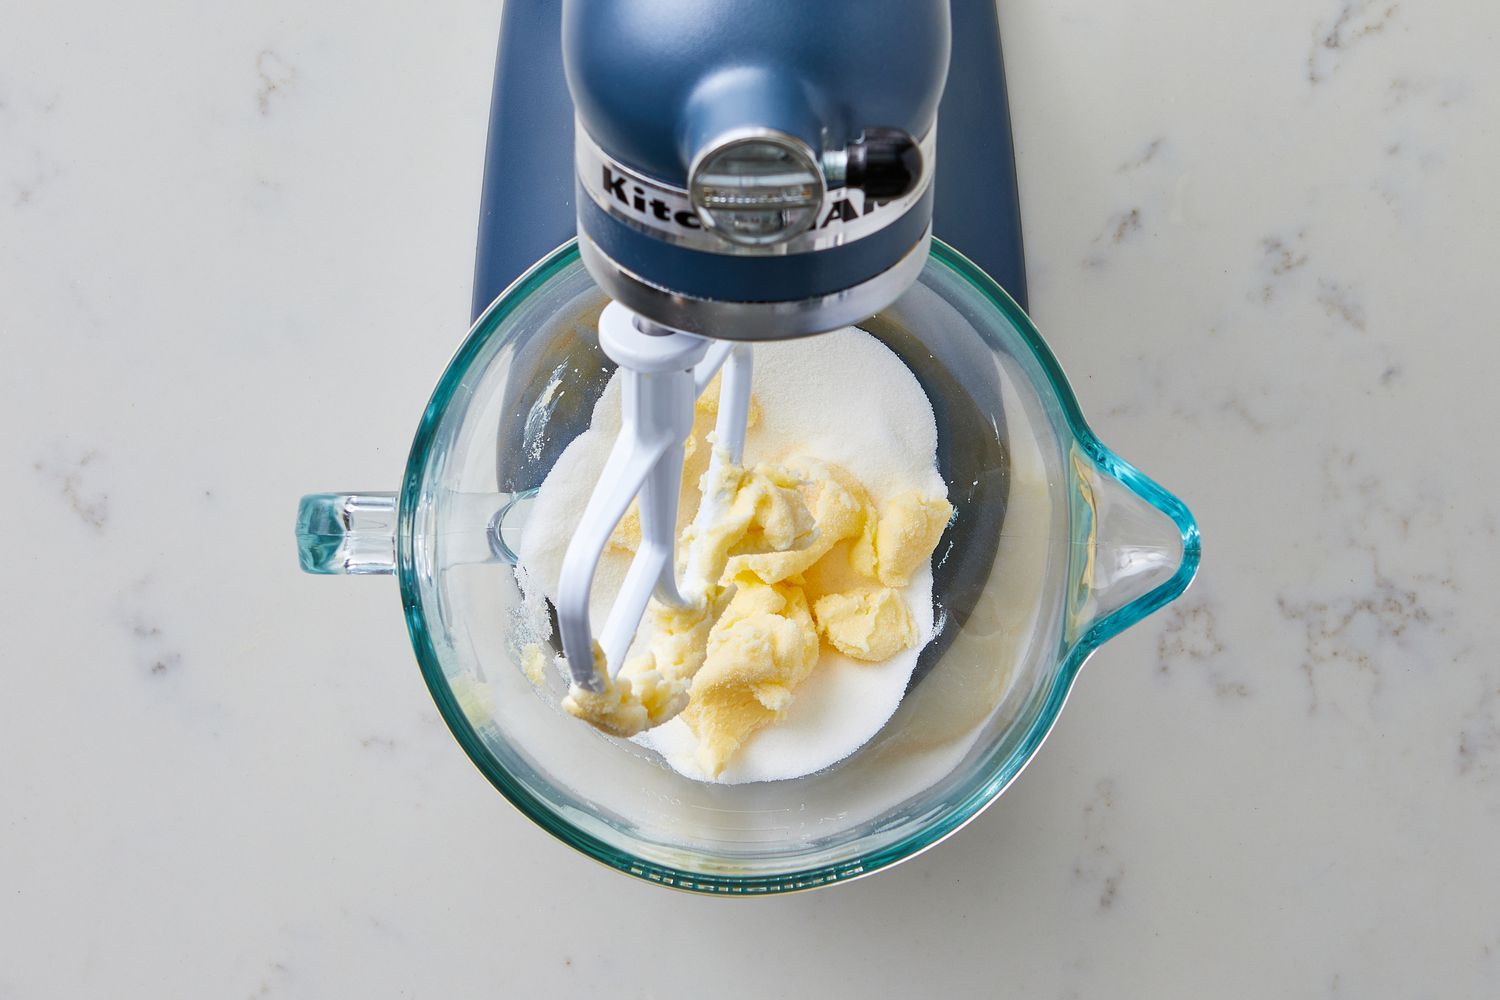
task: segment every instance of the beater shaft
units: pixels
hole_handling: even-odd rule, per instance
[[[605,308],[599,324],[601,347],[619,365],[622,384],[622,427],[565,555],[560,577],[557,607],[563,651],[574,683],[589,690],[600,691],[603,683],[595,669],[589,601],[598,563],[616,527],[634,499],[638,501],[642,539],[599,638],[608,674],[616,677],[651,598],[675,607],[687,607],[703,600],[706,583],[689,560],[690,593],[683,594],[676,577],[676,527],[686,439],[692,432],[695,401],[722,366],[724,374],[709,473],[714,477],[726,459],[737,464],[742,458],[749,409],[751,373],[750,346],[742,344],[714,343],[696,336],[644,324],[619,303]],[[695,523],[707,525],[719,510],[706,496]]]

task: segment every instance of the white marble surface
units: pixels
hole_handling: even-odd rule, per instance
[[[1486,997],[1500,994],[1500,624],[1493,610],[1500,480],[1487,446],[1497,421],[1500,122],[1500,7],[1463,0],[1276,0],[1232,2],[1009,0],[1004,6],[1036,319],[1052,340],[1101,436],[1188,501],[1204,528],[1205,568],[1187,599],[1097,654],[1042,755],[998,805],[938,850],[878,877],[814,895],[741,902],[675,896],[593,866],[531,826],[485,784],[441,725],[413,666],[392,581],[314,579],[295,572],[290,529],[296,496],[309,488],[392,488],[426,393],[464,329],[497,4],[101,2],[10,3],[0,36],[0,473],[9,538],[0,596],[0,998],[577,995],[609,984],[628,997],[933,994],[1048,997]]]

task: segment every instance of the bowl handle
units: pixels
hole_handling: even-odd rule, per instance
[[[1072,451],[1074,516],[1077,527],[1068,609],[1070,638],[1093,648],[1179,597],[1193,580],[1201,557],[1197,524],[1184,504],[1142,473],[1101,446],[1076,448]]]
[[[299,506],[296,527],[299,561],[302,571],[323,575],[389,575],[395,572],[395,537],[397,521],[397,493],[321,493],[302,496]]]

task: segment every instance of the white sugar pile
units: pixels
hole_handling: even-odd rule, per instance
[[[804,456],[843,466],[864,484],[878,508],[900,493],[916,490],[933,497],[946,496],[946,487],[936,467],[936,425],[932,407],[913,374],[892,351],[867,333],[851,327],[816,337],[755,346],[753,390],[763,417],[746,435],[745,464]],[[912,648],[879,663],[857,662],[824,645],[817,668],[797,690],[785,717],[752,735],[717,780],[729,784],[787,779],[812,773],[842,760],[874,737],[900,704],[921,650],[933,635],[932,575],[929,561],[903,590],[921,640]],[[548,598],[555,594],[563,556],[619,428],[619,382],[613,378],[595,408],[591,426],[564,450],[541,487],[519,546],[523,585],[539,582]],[[709,780],[695,762],[696,737],[680,718],[638,736],[635,741],[657,751],[677,771],[694,779]],[[632,554],[615,550],[604,553],[596,580],[590,611],[596,624],[604,621]]]

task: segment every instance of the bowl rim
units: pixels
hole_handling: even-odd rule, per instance
[[[406,622],[421,673],[442,718],[473,764],[508,801],[544,830],[585,855],[617,871],[653,883],[691,892],[718,895],[770,895],[842,883],[880,871],[928,850],[976,818],[1018,778],[1052,730],[1084,662],[1102,643],[1181,595],[1194,578],[1201,558],[1199,534],[1194,518],[1183,503],[1103,445],[1086,422],[1062,368],[1028,316],[1001,286],[961,253],[934,237],[929,256],[985,295],[1013,325],[1048,379],[1077,448],[1101,468],[1173,521],[1182,536],[1182,559],[1172,576],[1147,593],[1093,622],[1073,640],[1031,725],[1015,748],[970,795],[949,806],[939,818],[892,844],[852,860],[773,875],[700,874],[641,859],[573,826],[510,776],[489,753],[445,677],[422,610],[415,546],[415,518],[426,472],[433,457],[431,445],[449,405],[478,353],[487,346],[493,333],[528,297],[580,257],[576,237],[558,247],[520,276],[481,313],[440,378],[424,410],[408,456],[398,501],[397,574]]]

